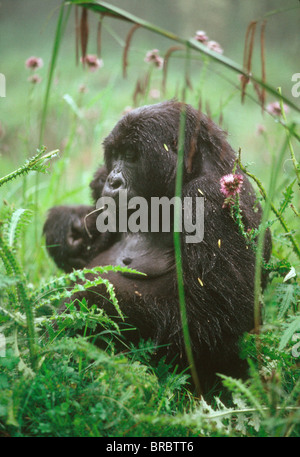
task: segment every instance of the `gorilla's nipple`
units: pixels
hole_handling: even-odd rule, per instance
[[[122,262],[126,265],[130,265],[131,261],[132,263],[132,258],[127,257],[123,259],[122,258]]]

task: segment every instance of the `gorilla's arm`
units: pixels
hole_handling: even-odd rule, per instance
[[[96,219],[98,215],[95,211],[95,205],[77,205],[75,206],[57,206],[50,209],[43,230],[46,240],[46,245],[48,252],[55,262],[57,266],[67,272],[71,272],[73,268],[78,269],[85,267],[97,254],[107,248],[111,243],[112,235],[108,233],[99,233],[96,228]],[[100,198],[107,174],[105,167],[101,167],[96,172],[90,185],[92,192],[92,196],[95,203]]]
[[[74,269],[80,269],[86,266],[92,258],[110,245],[111,236],[108,232],[103,234],[98,232],[96,228],[95,218],[97,217],[97,213],[93,213],[86,218],[86,226],[84,222],[85,216],[94,210],[94,206],[88,206],[82,205],[80,206],[59,206],[51,208],[44,226],[43,230],[46,240],[46,245],[48,252],[55,262],[57,266],[66,272],[70,272]]]

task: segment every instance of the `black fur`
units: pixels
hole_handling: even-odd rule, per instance
[[[149,202],[151,197],[174,196],[176,171],[179,126],[183,110],[185,114],[184,157],[182,199],[186,196],[195,197],[204,196],[205,219],[204,240],[199,243],[185,243],[186,233],[182,233],[182,252],[183,276],[189,328],[199,378],[204,390],[210,387],[216,373],[223,373],[241,377],[245,372],[245,365],[239,358],[238,342],[243,333],[251,331],[254,325],[253,313],[255,253],[246,244],[227,208],[223,208],[224,196],[220,191],[220,177],[232,172],[235,156],[221,129],[205,116],[188,105],[171,101],[133,110],[123,117],[104,141],[106,167],[98,170],[91,185],[94,202],[102,195],[114,197],[118,202],[119,189],[127,189],[129,198],[143,195]],[[181,328],[172,233],[133,233],[101,234],[94,228],[98,212],[86,218],[91,237],[87,235],[82,218],[95,208],[91,206],[74,207],[57,207],[51,209],[44,228],[47,244],[57,244],[59,248],[47,248],[59,267],[67,271],[78,268],[112,264],[132,267],[147,274],[144,278],[111,272],[107,277],[114,284],[120,307],[127,317],[127,321],[138,329],[138,336],[152,339],[158,347],[163,346],[159,353],[167,355],[168,361],[173,359],[181,366],[187,365]],[[260,222],[261,210],[257,204],[254,190],[245,175],[240,200],[245,228],[257,228]],[[105,289],[99,286],[98,290],[87,291],[77,296],[106,309],[110,315],[116,315],[114,308],[105,298]],[[265,245],[265,259],[269,259],[271,240],[267,233]],[[136,333],[132,333],[132,340],[136,341]]]

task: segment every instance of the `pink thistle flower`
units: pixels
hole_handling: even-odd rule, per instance
[[[220,45],[220,44],[215,41],[210,41],[207,43],[207,47],[212,50],[220,54],[223,54],[223,50]]]
[[[122,114],[123,115],[124,115],[132,111],[134,109],[130,106],[126,106],[123,111]]]
[[[39,75],[35,74],[31,75],[28,79],[28,81],[32,83],[33,84],[37,84],[41,82],[42,80],[42,79]]]
[[[242,83],[250,84],[250,77],[244,76],[243,74],[239,74],[238,77],[239,81]]]
[[[34,69],[41,68],[43,65],[43,61],[42,59],[37,57],[32,56],[26,60],[25,65],[26,67],[30,69]]]
[[[162,57],[159,56],[159,51],[158,49],[155,49],[148,51],[146,54],[144,61],[148,63],[152,63],[158,68],[162,68],[163,64],[164,61]]]
[[[103,67],[103,60],[98,58],[96,55],[94,55],[88,54],[90,55],[86,55],[83,59],[81,56],[81,62],[87,64],[87,67],[88,65],[90,71],[93,72],[102,67]]]
[[[224,176],[220,179],[221,191],[225,196],[226,198],[235,196],[235,195],[241,191],[241,189],[243,181],[243,176],[239,174],[229,174]]]
[[[5,131],[4,126],[1,122],[0,120],[0,139],[4,137],[5,135]]]
[[[199,30],[200,31],[196,31],[196,33],[194,37],[194,39],[202,43],[207,43],[208,41],[208,36],[207,36],[205,31]]]
[[[258,124],[257,126],[256,133],[259,137],[259,135],[263,135],[266,131],[265,125],[264,127],[262,124]]]
[[[274,102],[267,105],[267,111],[271,114],[275,116],[281,116],[281,110],[280,103],[277,101]],[[289,109],[287,105],[283,104],[283,108],[285,113],[288,113]]]
[[[152,88],[149,92],[149,94],[150,98],[155,99],[159,99],[160,97],[160,90],[158,89]]]

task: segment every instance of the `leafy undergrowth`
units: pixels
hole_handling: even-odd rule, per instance
[[[17,210],[12,211],[4,205],[1,214],[6,221],[1,231],[1,255],[6,271],[1,273],[0,340],[2,344],[0,362],[0,435],[18,437],[42,436],[55,437],[90,437],[155,436],[159,437],[238,436],[300,436],[300,388],[299,365],[300,345],[297,340],[300,316],[297,306],[299,287],[292,273],[286,282],[278,281],[270,285],[266,293],[267,305],[265,323],[259,335],[246,335],[241,345],[242,356],[249,360],[249,377],[246,381],[220,376],[222,384],[202,398],[195,397],[189,388],[190,374],[178,372],[163,360],[152,362],[153,349],[151,341],[141,341],[138,347],[128,346],[117,323],[113,321],[101,310],[94,307],[88,308],[84,300],[76,305],[70,302],[67,313],[57,312],[62,299],[69,299],[74,292],[92,287],[102,281],[98,275],[94,281],[85,279],[90,270],[76,271],[51,280],[34,290],[26,279],[25,270],[18,258],[18,243],[29,216]],[[111,285],[106,283],[107,290],[122,319]],[[95,273],[102,272],[103,268],[97,266]],[[81,286],[73,283],[80,278]]]
[[[69,305],[68,314],[58,314],[60,302],[71,297],[74,292],[92,287],[103,281],[121,320],[122,314],[111,286],[98,276],[93,280],[86,279],[87,270],[50,278],[53,268],[36,239],[45,216],[40,212],[86,191],[87,167],[82,165],[90,153],[85,150],[95,134],[96,141],[110,125],[106,118],[118,116],[129,100],[123,95],[133,90],[117,90],[112,83],[97,84],[88,101],[83,98],[85,87],[81,86],[80,93],[66,94],[59,99],[57,90],[51,88],[59,47],[71,7],[68,2],[68,9],[60,11],[44,102],[37,99],[36,117],[43,124],[31,119],[31,129],[26,126],[24,135],[26,147],[37,142],[30,136],[30,130],[36,132],[40,128],[40,140],[46,125],[46,114],[52,115],[49,122],[60,133],[55,135],[50,129],[48,135],[57,144],[65,142],[62,158],[57,161],[48,180],[42,183],[37,178],[46,171],[46,162],[56,154],[56,150],[46,154],[44,148],[14,172],[0,178],[0,187],[8,185],[5,200],[1,198],[0,219],[0,436],[25,437],[84,437],[155,436],[159,437],[238,436],[300,436],[300,380],[299,243],[296,230],[299,224],[299,198],[297,191],[299,184],[299,166],[292,146],[300,141],[296,129],[300,122],[293,113],[286,118],[282,105],[281,116],[275,112],[275,130],[262,126],[265,143],[258,151],[266,150],[266,157],[257,159],[258,166],[270,172],[270,186],[266,191],[262,183],[238,157],[238,164],[257,186],[259,198],[265,209],[263,225],[253,233],[244,233],[238,200],[232,208],[232,214],[251,248],[255,247],[253,241],[268,228],[272,230],[273,250],[270,262],[264,266],[258,251],[257,274],[264,267],[270,272],[270,280],[264,296],[260,297],[260,287],[256,288],[256,302],[263,307],[264,323],[259,333],[246,335],[241,343],[241,354],[249,362],[249,379],[242,381],[220,375],[220,384],[203,398],[197,398],[189,388],[190,376],[188,372],[181,373],[162,360],[153,362],[153,349],[151,341],[141,341],[138,347],[128,346],[118,326],[101,309],[87,307],[85,301]],[[149,103],[150,83],[155,81],[152,70],[136,82],[134,105]],[[215,83],[210,93],[204,77],[211,53],[205,46],[201,77],[197,72],[198,91],[213,96],[218,87]],[[236,71],[241,67],[215,54],[214,59]],[[202,49],[196,42],[177,39],[178,43],[198,51]],[[91,108],[101,106],[101,120],[93,123]],[[108,8],[71,0],[83,8],[81,17],[87,17],[84,8]],[[11,146],[20,126],[12,124],[12,139],[7,150],[24,149]],[[258,89],[259,78],[254,78],[248,68],[261,103],[265,92]],[[234,82],[232,93],[226,95],[223,109],[236,94]],[[264,87],[274,97],[277,91],[264,81]],[[246,125],[245,136],[254,137],[253,131]],[[113,103],[118,105],[113,115],[107,108]],[[79,165],[79,179],[74,170],[76,160]],[[129,50],[129,33],[124,50]],[[185,74],[183,92],[188,88]],[[169,35],[157,29],[162,38]],[[98,267],[94,273],[101,273],[105,269]],[[244,78],[243,93],[249,79]],[[218,94],[215,101],[217,107],[220,101]],[[83,130],[87,137],[80,141]],[[74,116],[70,121],[69,107]],[[223,115],[221,109],[214,117]],[[193,104],[197,98],[192,92]],[[13,163],[7,159],[10,170]],[[21,105],[19,112],[27,110]],[[189,51],[184,58],[191,58]],[[253,112],[248,104],[247,112]]]
[[[0,358],[1,374],[0,409],[1,425],[0,432],[2,436],[98,437],[143,436],[195,437],[201,436],[299,436],[300,413],[298,404],[300,389],[299,374],[289,354],[272,348],[275,342],[274,332],[267,331],[260,337],[260,367],[251,363],[251,376],[247,382],[228,378],[222,379],[228,390],[224,399],[211,395],[201,400],[194,398],[187,389],[188,375],[173,372],[162,360],[155,368],[148,361],[151,351],[146,343],[126,354],[114,354],[100,349],[82,337],[73,338],[65,336],[46,343],[41,349],[40,367],[35,374],[26,364],[26,355],[18,350],[17,341],[13,343],[14,349],[8,349],[6,357]],[[256,351],[254,337],[247,344],[247,353]]]

